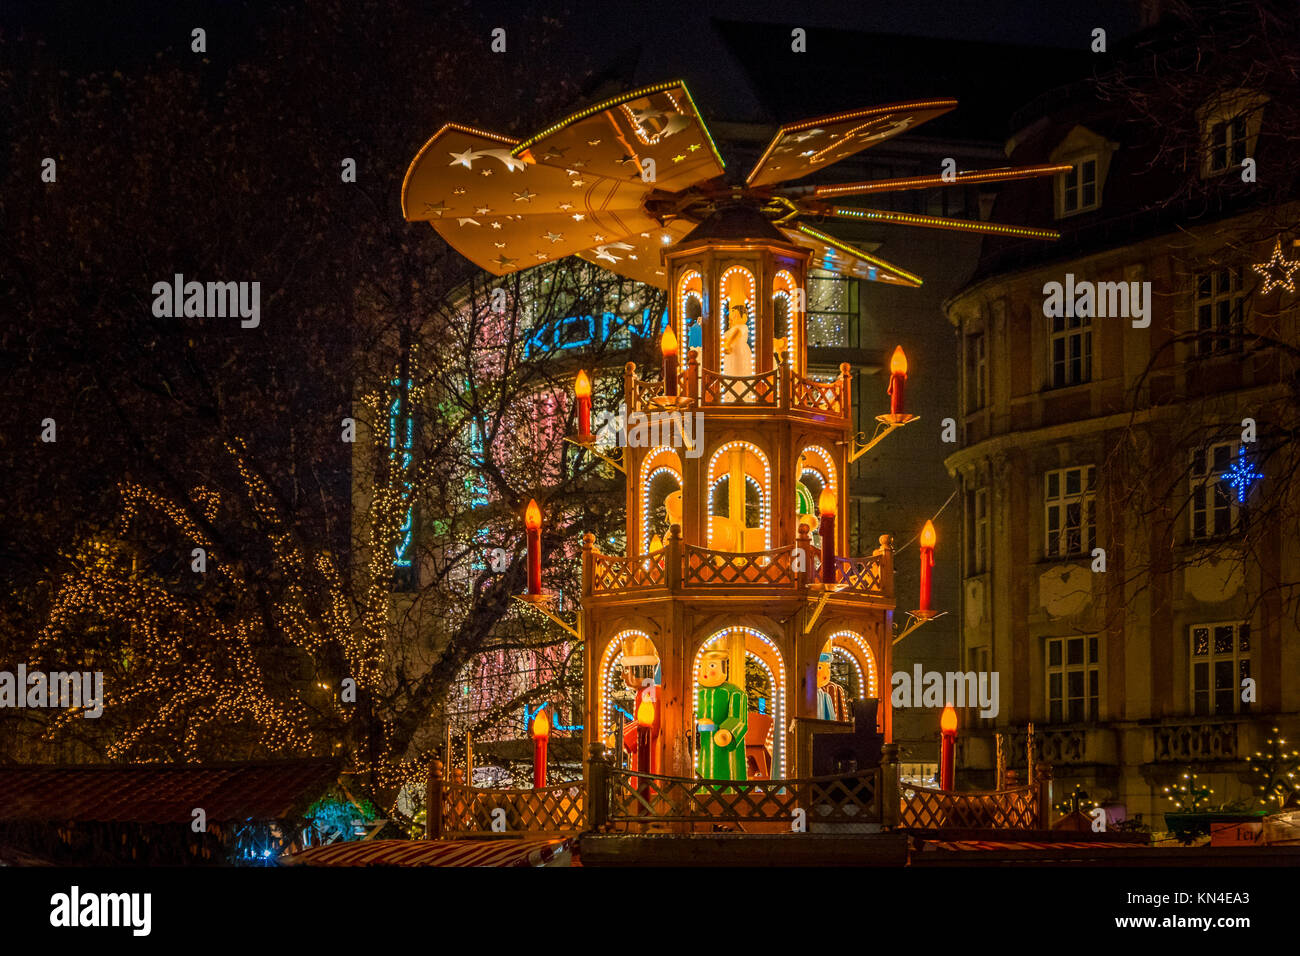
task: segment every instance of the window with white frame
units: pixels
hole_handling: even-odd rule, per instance
[[[1234,463],[1238,460],[1238,442],[1221,442],[1193,452],[1190,472],[1191,490],[1191,536],[1193,540],[1210,539],[1236,533],[1245,526],[1246,509],[1232,483]]]
[[[1100,664],[1099,657],[1099,639],[1095,636],[1072,636],[1059,638],[1049,638],[1046,643],[1046,676],[1047,706],[1049,723],[1073,723],[1097,720],[1099,713]]]
[[[988,489],[982,488],[968,492],[968,534],[967,539],[969,543],[968,564],[968,575],[984,573],[988,568],[989,526],[988,501]]]
[[[1051,317],[1050,343],[1053,387],[1063,387],[1089,382],[1092,378],[1092,341],[1091,318],[1087,316],[1062,316]]]
[[[1096,155],[1092,155],[1074,161],[1069,170],[1061,174],[1059,182],[1062,216],[1098,208],[1098,188],[1097,177],[1098,163]]]
[[[968,391],[967,411],[973,411],[983,408],[987,403],[987,374],[986,341],[984,334],[978,334],[967,337]]]
[[[1195,354],[1201,356],[1240,350],[1242,343],[1241,337],[1244,326],[1244,298],[1242,290],[1242,270],[1238,267],[1226,267],[1197,274],[1195,300],[1196,327]]]
[[[1249,710],[1249,704],[1241,700],[1241,682],[1251,676],[1250,625],[1244,621],[1193,625],[1190,629],[1190,674],[1193,715],[1202,716],[1228,715]]]
[[[1210,124],[1209,133],[1209,168],[1211,172],[1223,172],[1241,165],[1247,154],[1247,118],[1243,113]]]
[[[1094,478],[1096,466],[1081,466],[1048,472],[1045,477],[1045,507],[1046,557],[1056,557],[1089,554],[1096,547]]]
[[[1268,98],[1262,92],[1243,89],[1225,90],[1206,101],[1197,111],[1197,119],[1201,132],[1201,172],[1203,176],[1216,176],[1238,169],[1251,157],[1256,147]]]

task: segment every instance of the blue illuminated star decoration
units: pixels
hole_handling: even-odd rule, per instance
[[[1228,470],[1224,474],[1224,479],[1236,491],[1239,504],[1244,504],[1253,485],[1264,477],[1262,473],[1255,471],[1252,465],[1246,460],[1244,448],[1239,448],[1237,456]]]

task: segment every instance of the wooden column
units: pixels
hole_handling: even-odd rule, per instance
[[[443,762],[435,757],[430,764],[426,792],[426,839],[437,840],[442,839],[444,827],[443,808]]]
[[[898,750],[898,745],[894,743],[885,743],[882,749],[880,800],[882,827],[893,828],[899,826],[900,808]]]

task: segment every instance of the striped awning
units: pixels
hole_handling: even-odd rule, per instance
[[[479,867],[569,866],[578,842],[572,837],[535,840],[484,840],[424,841],[390,840],[354,841],[320,846],[281,857],[280,865],[329,866]]]

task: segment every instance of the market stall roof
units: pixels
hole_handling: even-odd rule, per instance
[[[167,764],[123,765],[29,766],[0,767],[0,822],[49,823],[81,823],[108,822],[150,824],[190,824],[194,808],[202,807],[209,822],[284,819],[304,810],[338,780],[339,762],[325,759],[195,765]]]
[[[379,840],[338,843],[317,847],[280,857],[279,864],[294,866],[387,866],[418,867],[528,867],[568,864],[577,846],[577,839],[570,837],[526,840],[509,839],[438,841]]]

